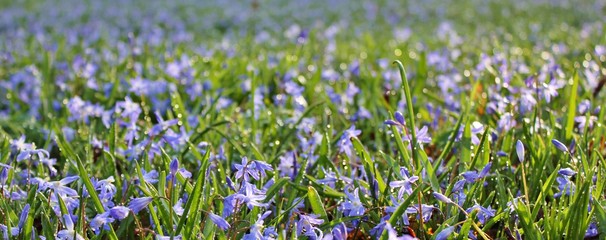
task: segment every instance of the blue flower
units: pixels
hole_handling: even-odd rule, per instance
[[[420,129],[416,129],[416,134],[417,142],[420,143],[431,143],[432,139],[430,135],[428,133],[428,127],[426,126],[424,126]]]
[[[468,171],[461,174],[467,183],[473,183],[477,181],[479,179],[486,177],[489,173],[492,163],[489,162],[481,171],[479,174],[476,170],[470,171]]]
[[[112,184],[114,181],[113,175],[108,178],[103,180],[98,181],[94,178],[92,178],[91,181],[96,190],[100,192],[99,193],[98,195],[102,202],[106,208],[110,208],[114,206],[112,200],[115,195],[117,191],[116,187]],[[88,197],[88,193],[85,188],[85,192],[83,195]]]
[[[313,214],[308,215],[304,215],[303,214],[299,215],[300,219],[297,224],[297,234],[298,236],[302,236],[302,232],[304,236],[308,236],[310,240],[321,239],[322,239],[323,234],[321,230],[315,226],[321,224],[325,221],[321,219],[318,219],[318,216]]]
[[[49,152],[43,149],[36,149],[30,148],[32,149],[25,149],[20,152],[17,157],[17,161],[20,162],[27,159],[31,159],[33,156],[37,156],[38,158],[38,160],[44,160],[48,158],[49,158],[50,155]]]
[[[562,88],[565,84],[564,84],[556,79],[551,79],[551,81],[547,84],[548,83],[543,83],[543,96],[547,103],[550,103],[552,98],[558,96],[558,89]]]
[[[569,151],[566,145],[565,145],[561,142],[556,139],[552,139],[551,141],[554,146],[559,150],[563,152],[564,152],[568,153]]]
[[[437,208],[435,207],[430,205],[422,204],[422,216],[424,221],[427,222],[431,217],[433,213],[433,211]],[[418,205],[415,204],[407,208],[406,212],[407,214],[418,213],[419,211]],[[419,216],[416,217],[419,218]]]
[[[224,231],[231,227],[230,226],[230,225],[226,220],[219,216],[215,214],[211,213],[209,213],[209,217],[213,223],[215,223],[220,229]]]
[[[473,183],[479,178],[479,174],[475,171],[467,171],[461,174],[461,176],[465,179],[467,183]]]
[[[101,214],[99,214],[92,219],[89,224],[90,224],[90,228],[94,231],[95,234],[99,235],[101,232],[101,228],[104,230],[109,230],[109,224],[115,221],[115,219],[111,217],[110,216],[110,212],[105,212]]]
[[[370,235],[376,238],[377,239],[379,239],[383,232],[388,221],[390,217],[390,215],[384,216],[386,217],[381,218],[380,222],[369,231]],[[385,212],[392,213],[395,211],[396,207],[388,207]],[[405,225],[409,225],[408,216],[404,216],[402,219]],[[347,233],[344,238],[341,239],[347,239]]]
[[[178,173],[179,167],[179,161],[175,158],[170,162],[169,167],[169,175],[167,178],[168,181],[172,182],[172,184],[176,184],[175,179],[176,181],[176,174]]]
[[[263,239],[269,240],[273,240],[278,239],[278,234],[275,227],[271,226],[269,226],[265,228],[263,232]]]
[[[575,122],[578,123],[578,130],[579,128],[582,132],[584,130],[587,125],[590,129],[592,129],[594,125],[598,120],[599,119],[595,116],[588,116],[582,115],[574,118]]]
[[[3,239],[8,240],[9,238],[9,231],[7,226],[3,224],[0,224],[0,230],[2,233],[4,237]],[[21,230],[17,227],[11,227],[10,232],[10,236],[11,236],[15,237],[19,235],[20,231]]]
[[[177,172],[179,168],[179,161],[175,158],[170,162],[169,166],[170,174],[174,176]]]
[[[573,176],[577,173],[575,171],[569,168],[563,168],[558,171],[558,174],[569,177]]]
[[[518,158],[520,162],[524,162],[525,158],[525,151],[523,143],[519,140],[517,140],[516,145],[516,151]]]
[[[599,235],[599,231],[598,226],[595,222],[591,222],[593,223],[590,223],[586,231],[585,236],[586,239],[589,238],[597,237]]]
[[[22,229],[25,222],[30,211],[30,204],[26,204],[22,210],[20,216],[18,224],[18,228],[21,229]]]
[[[224,216],[222,217],[228,217],[232,214],[234,213],[236,206],[237,208],[236,204],[238,203],[236,197],[237,194],[233,194],[228,196],[223,199],[223,204],[224,206],[222,215]]]
[[[151,197],[142,197],[140,198],[136,198],[131,200],[128,206],[134,213],[135,214],[136,214],[143,209],[147,207],[148,204],[152,202],[153,198]]]
[[[485,224],[487,222],[486,221],[495,216],[496,210],[492,209],[490,206],[487,208],[483,208],[485,207],[478,205],[480,204],[475,204],[475,205],[471,207],[466,210],[469,214],[470,213],[475,210],[478,210],[478,212],[477,216],[481,224]]]
[[[351,126],[348,130],[345,130],[343,134],[337,143],[338,148],[340,153],[344,153],[348,156],[352,156],[353,143],[351,142],[351,138],[356,137],[361,134],[360,130],[355,129],[355,126]]]
[[[59,181],[55,181],[43,183],[42,190],[41,188],[42,191],[46,189],[51,189],[56,193],[61,195],[74,196],[78,196],[78,195],[77,191],[73,189],[66,186],[67,185],[79,179],[79,176],[70,176],[72,177],[67,177]]]
[[[50,195],[50,198],[51,206],[54,211],[57,215],[57,216],[61,216],[61,210],[59,200],[59,198],[61,198],[65,204],[68,210],[68,212],[72,212],[77,208],[79,207],[80,199],[79,200],[77,196],[72,197],[64,195],[61,195],[57,193],[53,193],[55,194]],[[22,194],[24,194],[24,198],[27,197],[27,193],[23,192]]]
[[[265,226],[264,225],[264,219],[268,217],[271,213],[271,211],[267,211],[262,214],[259,214],[258,217],[257,221],[251,226],[248,234],[244,235],[242,239],[245,240],[253,240],[264,239],[264,237],[262,231]]]
[[[348,230],[344,223],[341,222],[334,227],[331,232],[324,237],[324,239],[343,240],[347,240],[348,238]]]
[[[182,206],[184,200],[181,197],[175,204],[173,207],[174,212],[179,216],[182,216],[184,211],[184,208]]]
[[[147,170],[142,169],[142,173],[144,181],[145,181],[149,183],[154,184],[158,182],[157,177],[158,179],[158,173],[156,170],[152,170],[148,172],[145,171]]]
[[[398,237],[398,235],[394,228],[393,228],[389,222],[386,222],[385,224],[385,228],[388,234],[388,239],[391,240],[413,240],[417,239],[409,235],[405,235]]]
[[[253,161],[253,165],[254,169],[258,171],[262,177],[266,177],[266,171],[273,171],[273,170],[272,166],[264,162],[258,161]]]
[[[295,177],[296,165],[297,164],[296,159],[297,159],[294,151],[291,152],[288,152],[284,154],[285,155],[279,157],[280,161],[280,163],[278,167],[278,171],[280,174],[280,176],[287,176],[291,178],[293,181]]]
[[[488,162],[490,163],[487,163],[481,171],[479,175],[479,178],[483,178],[487,176],[490,172],[491,166],[492,166],[492,162]]]
[[[239,200],[243,203],[246,203],[249,209],[252,209],[254,206],[265,207],[269,204],[265,203],[261,202],[264,201],[266,197],[265,192],[256,188],[254,184],[244,183],[245,185],[246,186],[242,189],[245,191],[241,191],[241,193],[236,194],[235,198]]]
[[[180,149],[180,147],[186,145],[189,140],[191,133],[186,131],[184,127],[182,125],[180,128],[180,132],[178,133],[175,132],[170,129],[168,129],[162,139],[164,140],[175,149]]]
[[[518,108],[521,113],[523,114],[527,112],[530,112],[537,103],[537,102],[533,95],[536,93],[532,90],[528,89],[521,89],[521,95],[520,95]]]
[[[65,228],[60,231],[56,234],[57,239],[64,240],[70,240],[74,239],[79,240],[84,240],[84,239],[81,235],[76,232],[74,228],[74,224],[71,216],[67,214],[63,216],[63,224]]]
[[[122,206],[116,206],[112,208],[111,208],[109,212],[112,218],[119,220],[121,220],[127,217],[130,211],[130,209],[126,207]]]
[[[450,235],[452,235],[455,229],[455,226],[450,226],[443,229],[437,234],[435,240],[447,240]]]
[[[476,135],[484,132],[484,126],[479,122],[475,121],[470,125],[471,131],[471,141],[474,145],[478,145],[480,143],[480,139]],[[464,129],[465,128],[461,127],[457,136],[456,141],[460,141],[460,140],[462,137]]]
[[[324,169],[322,169],[324,173],[324,179],[319,179],[318,182],[324,184],[326,184],[332,188],[334,188],[337,181],[341,181],[343,182],[347,185],[349,184],[353,184],[353,180],[350,178],[343,176],[341,176],[337,177],[336,173],[331,171],[329,172],[328,172]]]
[[[248,158],[246,157],[242,157],[242,159],[241,164],[234,164],[234,166],[237,170],[235,175],[237,179],[244,179],[244,181],[249,182],[250,178],[251,177],[257,180],[259,179],[259,175],[258,171],[251,166],[248,162]]]
[[[25,139],[26,139],[25,135],[21,135],[20,138],[16,139],[10,141],[11,147],[19,152],[24,150],[31,149],[35,148],[33,144],[29,143],[25,143]]]
[[[497,125],[498,125],[499,132],[507,132],[511,129],[515,127],[517,123],[512,113],[507,112],[501,115]]]
[[[266,171],[273,171],[273,168],[269,164],[262,162],[254,160],[249,163],[247,157],[243,157],[241,164],[233,164],[236,169],[236,179],[243,179],[247,182],[249,182],[251,177],[256,180],[259,180],[260,177],[266,177]]]
[[[405,121],[403,116],[401,112],[397,111],[396,111],[394,115],[395,121],[390,119],[385,121],[384,123],[388,125],[398,126],[403,127],[405,127]]]
[[[2,165],[2,170],[0,170],[0,185],[2,185],[6,184],[6,180],[8,180],[8,172],[12,167],[5,164],[0,164],[1,167]]]
[[[172,182],[173,186],[177,184],[177,174],[179,174],[186,179],[191,177],[192,176],[191,172],[190,172],[183,168],[179,168],[179,163],[178,159],[174,158],[169,164],[169,174],[167,177],[167,181]]]
[[[179,121],[179,119],[173,119],[166,121],[165,122],[159,112],[156,112],[156,117],[158,121],[158,124],[154,125],[150,131],[149,134],[150,136],[154,136],[158,135],[162,132],[167,130],[172,126],[176,125]]]
[[[30,205],[26,204],[23,209],[22,209],[17,227],[11,227],[10,232],[10,236],[18,236],[22,229],[25,222],[30,211]],[[4,239],[9,239],[8,237],[9,235],[7,226],[3,224],[0,224],[0,229],[3,233],[4,237]]]
[[[455,196],[455,200],[456,198],[458,204],[460,205],[464,204],[465,201],[467,196],[466,195],[463,188],[464,188],[466,182],[467,181],[463,179],[458,181],[454,184],[452,191],[452,192],[456,194]]]
[[[436,192],[433,192],[433,196],[438,200],[447,204],[455,203],[453,201],[444,195],[440,193]]]
[[[404,180],[394,181],[390,182],[390,187],[394,188],[398,188],[399,186],[400,190],[398,192],[398,198],[402,200],[404,193],[405,193],[409,195],[413,193],[412,184],[415,182],[420,178],[416,176],[408,177],[407,171],[401,171],[403,172],[402,176]]]
[[[569,195],[575,191],[575,184],[568,178],[570,177],[560,177],[560,176],[556,178],[558,185],[559,192],[554,194],[554,197],[557,198],[563,195]]]
[[[346,190],[346,194],[348,198],[346,201],[341,204],[341,209],[346,216],[361,216],[364,214],[365,210],[364,206],[360,200],[358,193],[359,189],[357,188],[356,188],[353,193],[353,194]]]
[[[156,235],[156,240],[181,240],[183,239],[181,235],[173,236],[168,236]]]

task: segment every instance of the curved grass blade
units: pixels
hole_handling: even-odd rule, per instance
[[[408,125],[409,123],[408,129],[410,132],[411,137],[412,155],[413,162],[415,163],[417,172],[420,167],[420,163],[416,157],[415,149],[417,149],[417,142],[415,124],[414,117],[415,119],[412,97],[405,70],[403,64],[398,60],[396,60],[392,63],[397,65],[399,69],[406,101],[407,108],[408,112],[407,117],[408,115]]]

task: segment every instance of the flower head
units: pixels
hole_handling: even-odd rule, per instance
[[[558,174],[565,176],[571,177],[572,176],[576,174],[577,173],[573,170],[569,168],[563,168],[558,171]]]
[[[128,206],[128,208],[134,212],[134,214],[136,214],[143,209],[147,207],[148,204],[152,202],[153,198],[151,197],[143,197],[139,198],[136,198],[131,200]]]
[[[517,140],[516,145],[516,151],[518,158],[521,161],[519,162],[524,162],[525,158],[525,151],[523,143],[519,140]]]
[[[357,187],[352,194],[348,191],[346,191],[346,194],[348,198],[348,199],[340,205],[343,212],[346,216],[361,216],[364,214],[365,210],[364,206],[360,200],[358,193],[359,189]]]
[[[116,206],[112,208],[111,208],[109,212],[112,218],[119,220],[121,220],[127,217],[130,211],[130,209],[126,207],[122,206]]]
[[[559,150],[563,152],[569,152],[568,147],[561,142],[556,139],[552,139],[551,141],[554,146]]]
[[[440,193],[436,192],[433,193],[434,198],[435,198],[440,201],[445,203],[448,204],[454,203],[453,201],[444,195]]]
[[[92,219],[89,224],[91,228],[97,235],[101,233],[101,228],[105,230],[109,230],[109,224],[115,221],[115,219],[110,216],[110,212],[104,212],[106,213],[99,214]]]
[[[315,226],[321,224],[325,221],[321,219],[320,218],[319,220],[317,215],[312,214],[308,215],[303,215],[299,215],[300,219],[297,225],[297,235],[301,236],[302,232],[304,236],[308,236],[311,239],[322,239],[322,231],[318,228]]]
[[[400,189],[398,193],[398,198],[401,199],[403,198],[404,194],[405,193],[409,195],[413,193],[412,184],[415,182],[420,178],[416,176],[408,177],[407,171],[403,171],[402,177],[404,178],[403,180],[395,181],[390,182],[389,186],[393,188],[397,188],[399,187]]]
[[[224,230],[224,231],[231,227],[230,226],[230,225],[226,220],[219,216],[215,214],[211,213],[209,213],[209,217],[213,223],[217,225],[220,229]]]
[[[57,233],[56,238],[62,240],[70,240],[75,239],[80,240],[84,240],[84,239],[81,235],[76,232],[74,228],[74,224],[72,220],[72,216],[71,216],[67,214],[63,216],[63,224],[65,228]]]
[[[447,240],[450,235],[454,232],[455,228],[455,226],[450,226],[443,229],[437,234],[435,239],[438,240]]]

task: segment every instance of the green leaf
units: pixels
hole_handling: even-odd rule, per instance
[[[313,186],[308,186],[308,192],[307,196],[312,208],[313,212],[321,218],[325,220],[328,220],[326,211],[322,203],[322,202],[321,198],[316,190]]]
[[[407,147],[404,144],[404,142],[397,126],[391,126],[394,136],[397,148],[398,148],[401,158],[400,164],[408,169],[415,169],[410,166],[410,157],[408,153]]]
[[[518,217],[524,231],[524,237],[528,239],[541,239],[541,235],[539,230],[534,223],[533,219],[531,219],[531,217],[530,213],[527,208],[527,206],[520,201],[518,201],[515,210],[518,215]]]
[[[473,211],[462,226],[460,231],[459,232],[463,234],[459,234],[457,239],[463,240],[467,240],[468,238],[467,234],[470,230],[475,219],[477,214],[477,211]]]
[[[25,239],[30,238],[27,236],[32,236],[32,231],[34,220],[34,216],[36,212],[36,195],[38,187],[37,184],[36,185],[32,185],[27,198],[27,202],[30,206],[30,209],[27,216],[26,221],[23,227],[23,239]]]
[[[274,182],[274,183],[266,192],[266,197],[264,201],[266,202],[273,198],[281,189],[282,191],[282,187],[288,183],[289,179],[288,177],[282,177],[284,178],[280,178]]]
[[[471,159],[471,144],[472,146],[471,139],[471,129],[470,122],[467,118],[464,128],[463,133],[463,137],[461,141],[461,157],[460,159],[461,163],[467,163],[472,160]],[[462,167],[463,165],[464,164],[459,165]]]
[[[83,182],[93,202],[94,206],[98,213],[104,213],[105,211],[103,205],[100,200],[94,187],[91,182],[87,172],[86,169],[82,163],[79,158],[76,161],[80,178]],[[118,239],[116,235],[112,226],[110,224],[109,229],[109,235],[110,239],[114,240]]]
[[[598,228],[601,236],[602,235],[606,235],[606,211],[602,201],[596,201],[595,207],[596,211],[596,217],[599,223],[598,226]]]
[[[455,127],[451,133],[448,141],[444,147],[444,149],[434,163],[438,164],[444,160],[444,158],[450,154],[450,151],[455,142],[461,126],[465,115],[461,114],[458,119],[455,125]],[[436,167],[438,166],[433,166]]]
[[[542,203],[544,200],[543,198],[549,194],[549,190],[552,186],[558,174],[559,166],[561,165],[558,165],[543,185],[540,192],[534,205],[534,208],[532,212],[532,218],[530,219],[535,219],[538,215],[540,209],[544,206]]]
[[[487,138],[488,133],[490,129],[491,128],[487,127],[486,128],[482,136],[479,144],[477,147],[475,152],[469,169],[473,170],[475,167],[476,163],[479,158],[481,154],[481,151],[484,147],[484,145],[489,145],[484,143],[487,141],[488,141]]]
[[[436,174],[436,171],[430,161],[425,152],[424,150],[418,149],[417,152],[418,157],[423,166],[427,172],[427,176],[429,179],[430,184],[433,191],[435,191],[439,192],[440,190],[440,186],[439,181]]]
[[[142,172],[138,163],[139,162],[135,162],[136,172],[137,175],[140,180],[139,188],[146,196],[151,197],[156,197],[160,195],[153,195],[150,191],[148,186],[143,177]],[[156,210],[154,207],[156,204],[152,201],[150,204],[149,211],[156,228],[156,230],[160,235],[164,235],[164,233],[162,229],[162,226],[157,216]],[[164,182],[166,177],[162,175],[162,171],[159,179],[160,183],[159,187],[160,186],[165,186]],[[167,215],[163,215],[164,220],[165,219],[169,216],[166,214]],[[163,213],[161,210],[161,214]]]
[[[367,178],[371,181],[376,178],[379,187],[379,191],[383,192],[386,187],[385,183],[380,174],[378,175],[370,156],[357,137],[352,137],[352,142],[355,149],[361,157],[364,164],[364,168],[367,174]],[[368,184],[370,184],[371,190],[371,194],[373,194],[373,198],[377,199],[375,188],[372,182]]]
[[[416,135],[415,122],[414,120],[416,116],[414,112],[412,97],[405,70],[403,65],[398,59],[393,62],[399,67],[400,75],[402,80],[402,84],[405,96],[408,113],[407,115],[408,119],[408,129],[410,133],[411,137],[412,155],[413,162],[415,163],[416,171],[420,173],[420,165],[421,165],[419,161],[416,157],[416,152],[414,151],[418,146]]]
[[[188,113],[186,110],[186,105],[184,105],[180,95],[178,91],[174,91],[172,92],[171,93],[171,102],[173,103],[172,107],[173,111],[177,113],[177,117],[188,132],[190,128],[189,126],[189,122],[187,121],[188,117]]]
[[[197,224],[195,221],[195,217],[190,218],[190,208],[195,216],[197,213],[199,205],[198,202],[203,198],[202,194],[202,188],[205,183],[206,177],[206,172],[209,165],[208,160],[210,156],[210,150],[207,150],[205,155],[201,162],[200,168],[197,174],[197,180],[193,189],[189,194],[188,200],[183,210],[183,216],[189,216],[187,217],[181,217],[178,223],[176,231],[174,235],[179,235],[182,228],[187,220],[189,219],[188,224],[189,229],[193,229],[193,224]]]
[[[568,97],[567,116],[566,120],[565,137],[566,141],[570,141],[572,137],[573,130],[574,124],[575,123],[574,118],[576,115],[577,103],[576,105],[577,97],[578,86],[579,78],[575,68],[575,72],[573,74],[573,84],[570,90],[570,93]]]
[[[566,237],[570,237],[570,239],[583,239],[585,232],[587,228],[587,219],[589,215],[587,208],[589,204],[590,196],[590,192],[589,190],[591,185],[590,181],[585,181],[580,188],[576,189],[573,199],[573,201],[568,210],[566,227],[567,231]],[[591,176],[588,177],[591,179]]]

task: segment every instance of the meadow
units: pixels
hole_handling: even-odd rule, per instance
[[[0,233],[4,239],[323,239],[606,239],[606,115],[606,1],[560,0],[512,1],[491,0],[359,1],[210,0],[202,1],[19,0],[2,2],[0,9]]]

